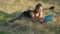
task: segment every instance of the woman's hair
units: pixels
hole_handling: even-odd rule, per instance
[[[38,12],[37,11],[36,9],[40,9],[38,8],[42,7],[42,4],[38,3],[35,7],[34,12]]]
[[[39,3],[35,6],[35,9],[37,9],[41,7],[43,5]]]

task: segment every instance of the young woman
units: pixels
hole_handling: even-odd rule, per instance
[[[31,18],[33,21],[37,21],[41,23],[43,23],[43,6],[41,4],[37,4],[35,7],[35,8],[31,13],[30,12]]]
[[[35,7],[35,9],[34,10],[30,10],[24,11],[21,15],[16,18],[9,21],[10,22],[15,22],[13,21],[18,20],[22,18],[23,17],[28,17],[32,19],[32,21],[39,22],[41,23],[46,22],[52,19],[52,14],[50,14],[44,17],[46,18],[43,18],[43,8],[42,4],[40,4],[38,3]],[[54,7],[50,7],[49,10],[54,9]],[[50,19],[49,20],[49,18],[50,18]]]

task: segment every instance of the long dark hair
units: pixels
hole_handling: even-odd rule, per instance
[[[37,11],[36,9],[40,9],[38,8],[42,7],[42,4],[38,3],[35,7],[34,12],[38,12]]]

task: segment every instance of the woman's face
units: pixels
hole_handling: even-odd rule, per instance
[[[43,7],[39,7],[37,10],[37,12],[39,12],[43,11]]]

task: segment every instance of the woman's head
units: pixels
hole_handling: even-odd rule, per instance
[[[36,12],[39,12],[43,10],[42,4],[38,3],[35,7]]]

